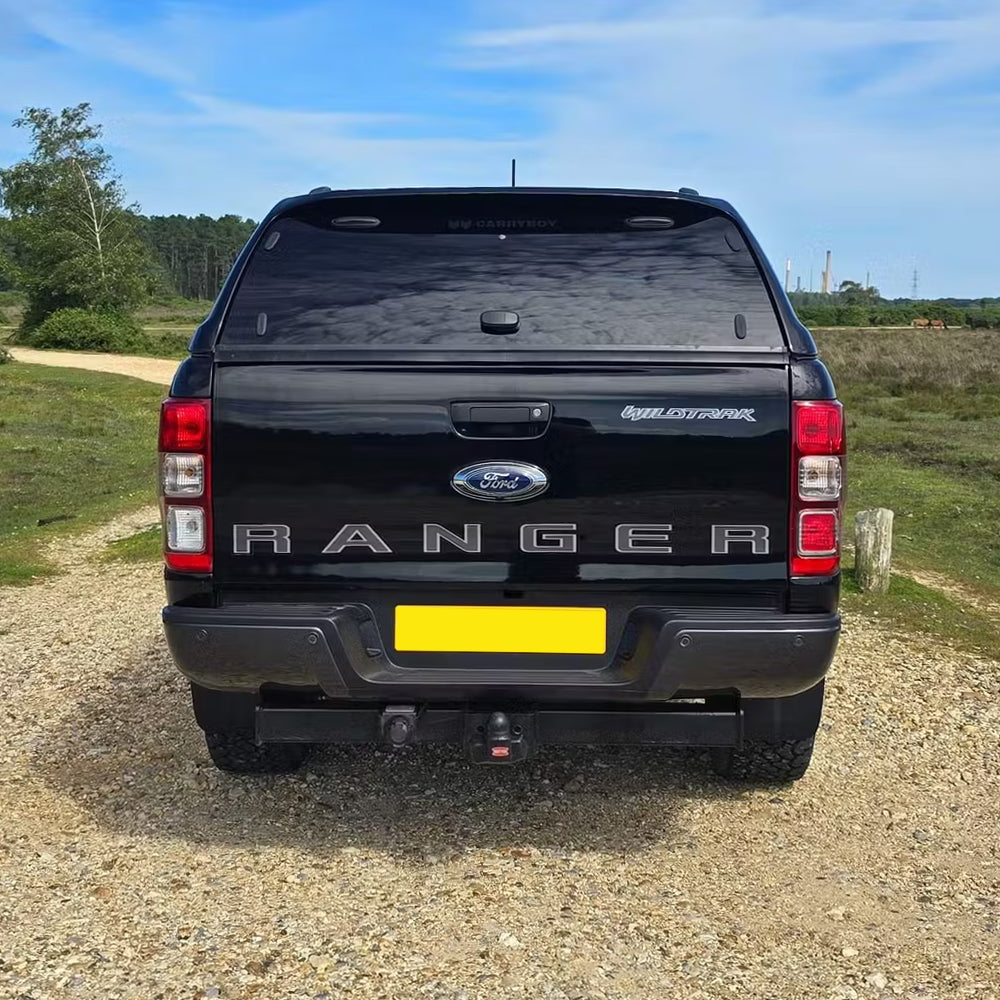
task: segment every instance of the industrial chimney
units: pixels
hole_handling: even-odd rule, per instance
[[[832,274],[832,252],[828,250],[826,254],[826,266],[822,276],[822,283],[821,290],[823,294],[828,294],[831,292]]]

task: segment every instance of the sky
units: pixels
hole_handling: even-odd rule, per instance
[[[130,196],[146,213],[262,216],[279,198],[315,187],[472,186],[509,183],[509,158],[517,156],[519,184],[667,189],[688,186],[730,200],[743,215],[781,275],[790,256],[793,280],[818,289],[825,251],[833,250],[833,281],[870,279],[887,296],[910,296],[916,270],[920,297],[1000,296],[1000,0],[279,0],[202,0],[196,3],[124,0],[0,0],[0,164],[25,155],[25,134],[6,125],[27,105],[59,108],[89,101]]]

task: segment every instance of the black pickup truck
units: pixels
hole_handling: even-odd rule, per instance
[[[474,761],[513,764],[548,744],[710,747],[713,767],[724,776],[765,782],[798,779],[808,767],[840,624],[837,612],[844,455],[843,411],[810,334],[797,320],[758,244],[729,204],[693,192],[517,188],[315,192],[278,203],[245,246],[207,320],[197,329],[162,409],[160,444],[167,598],[162,618],[173,659],[191,683],[195,715],[218,767],[241,772],[290,771],[316,743],[460,742]]]

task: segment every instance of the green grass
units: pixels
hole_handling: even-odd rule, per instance
[[[146,353],[150,356],[171,358],[180,360],[187,356],[189,342],[194,330],[194,326],[152,326],[148,325],[143,328],[152,341],[152,348]]]
[[[213,304],[211,300],[190,300],[177,297],[150,303],[137,309],[137,316],[142,323],[153,325],[186,325],[193,328],[207,316]]]
[[[938,571],[993,597],[1000,594],[1000,540],[996,530],[1000,512],[1000,332],[905,332],[825,331],[816,337],[848,413],[848,539],[856,510],[880,505],[895,510],[894,551],[896,566]]]
[[[122,539],[110,543],[101,555],[101,559],[108,562],[115,561],[134,563],[153,561],[159,561],[162,557],[162,534],[161,529],[158,525]]]
[[[880,596],[861,593],[851,567],[843,573],[840,610],[847,616],[858,615],[879,621],[903,634],[922,633],[948,642],[961,649],[994,657],[1000,645],[1000,625],[986,612],[971,606],[941,591],[921,584],[903,575],[893,574],[888,595]]]
[[[155,501],[155,453],[159,403],[165,393],[161,387],[121,376],[13,363],[0,368],[0,584],[24,584],[55,571],[41,551],[48,540],[101,523],[119,513]],[[51,518],[62,519],[43,526],[37,522]]]

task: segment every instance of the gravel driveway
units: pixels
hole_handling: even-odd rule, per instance
[[[475,769],[450,750],[418,749],[398,756],[370,749],[326,749],[300,776],[276,779],[236,779],[213,771],[165,649],[158,620],[162,589],[156,566],[103,567],[86,560],[106,539],[152,521],[149,510],[73,544],[68,575],[34,587],[0,591],[0,664],[3,730],[0,806],[0,996],[15,998],[454,998],[753,998],[996,997],[1000,994],[998,664],[885,631],[872,621],[849,621],[831,687],[826,721],[811,774],[794,788],[752,791],[729,788],[709,776],[703,759],[679,753],[550,751],[523,770]]]

